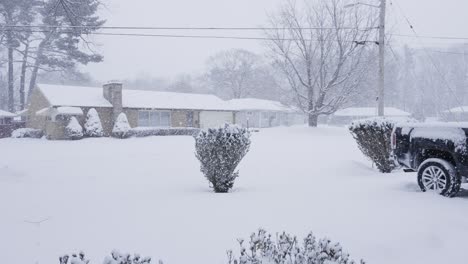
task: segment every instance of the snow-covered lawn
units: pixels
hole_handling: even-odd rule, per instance
[[[3,263],[15,264],[36,263],[58,263],[58,255],[79,250],[86,252],[94,263],[100,263],[113,248],[163,259],[168,264],[205,263],[225,263],[227,249],[238,249],[236,239],[242,237],[246,238],[260,226],[274,232],[286,230],[302,238],[309,231],[342,243],[355,259],[363,258],[370,263],[465,263],[468,259],[468,195],[466,191],[459,197],[451,199],[420,192],[417,186],[414,173],[378,174],[361,154],[346,129],[322,127],[317,129],[297,127],[266,129],[253,135],[251,150],[239,167],[240,175],[232,193],[215,195],[208,187],[207,182],[199,171],[199,164],[194,155],[194,140],[189,137],[154,137],[120,140],[105,138],[70,142],[27,139],[0,139],[0,258]],[[36,221],[48,218],[40,227],[24,221]]]

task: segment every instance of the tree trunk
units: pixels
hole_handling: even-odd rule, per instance
[[[45,46],[51,35],[50,33],[44,40],[42,40],[38,47],[35,61],[32,69],[29,86],[28,93],[28,97],[31,95],[36,85],[37,76],[38,74],[39,68],[41,64],[41,60]]]
[[[10,45],[8,48],[8,111],[13,112],[14,112],[14,69],[13,65],[14,61],[14,58],[13,54],[14,48]],[[10,39],[9,37],[10,41],[11,43],[11,37]]]
[[[27,63],[29,48],[29,43],[28,41],[25,45],[25,48],[23,56],[23,60],[21,68],[20,87],[19,94],[20,92],[20,110],[24,110],[25,108],[25,85],[26,75]]]
[[[318,123],[318,115],[314,113],[310,113],[308,116],[308,123],[309,127],[317,127]]]

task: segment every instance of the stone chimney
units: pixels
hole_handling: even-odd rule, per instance
[[[123,109],[122,96],[122,90],[123,84],[120,82],[115,81],[111,81],[103,85],[103,94],[104,98],[108,100],[112,105],[113,107],[113,121],[115,121],[120,113],[122,113]]]

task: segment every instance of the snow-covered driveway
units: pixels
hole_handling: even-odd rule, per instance
[[[364,258],[368,263],[464,263],[468,261],[468,195],[466,191],[459,197],[451,199],[419,192],[414,174],[395,173],[386,175],[376,172],[358,150],[346,129],[322,127],[317,129],[297,127],[265,129],[253,136],[251,150],[240,165],[240,177],[236,182],[233,192],[226,194],[213,194],[199,170],[199,164],[194,155],[194,140],[189,137],[155,137],[120,140],[105,138],[71,142],[24,139],[0,139],[0,258],[3,263],[15,264],[34,263],[58,263],[58,255],[79,250],[86,252],[94,263],[101,263],[105,255],[115,248],[163,259],[168,264],[205,263],[226,263],[225,250],[232,248],[238,250],[236,238],[247,237],[260,226],[271,232],[286,230],[302,238],[310,230],[320,237],[329,236],[332,240],[341,242],[354,259]],[[49,219],[39,226],[24,221],[36,221]]]

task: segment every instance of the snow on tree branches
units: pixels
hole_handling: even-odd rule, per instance
[[[112,135],[115,137],[120,138],[125,138],[129,136],[129,132],[131,129],[126,115],[124,114],[126,113],[120,113],[114,126],[112,131]]]
[[[89,137],[102,137],[103,135],[103,131],[102,124],[97,111],[93,108],[92,108],[88,111],[87,115],[86,120],[84,127],[85,131],[85,135]]]
[[[123,254],[116,250],[113,250],[110,256],[107,256],[104,260],[103,264],[150,264],[151,262],[151,257],[143,257],[143,258],[138,254],[134,254],[133,256],[130,254]],[[160,264],[162,264],[162,261],[159,261]]]
[[[66,127],[65,130],[65,134],[68,139],[77,140],[77,139],[81,139],[83,136],[83,129],[76,118],[77,117],[71,117],[69,123]]]
[[[300,242],[296,237],[286,233],[277,234],[275,239],[262,228],[257,233],[253,233],[250,237],[248,248],[244,247],[244,240],[238,240],[240,245],[240,255],[238,259],[234,256],[232,251],[228,251],[228,264],[257,264],[264,263],[287,264],[307,264],[311,263],[316,264],[353,264],[357,263],[349,258],[350,255],[344,251],[339,243],[332,243],[329,238],[317,239],[311,232]],[[363,264],[365,263],[362,259],[359,263]]]
[[[91,261],[90,260],[85,258],[85,254],[82,252],[78,253],[80,254],[72,254],[71,257],[67,255],[62,255],[64,256],[59,257],[60,264],[87,264]]]
[[[132,254],[123,254],[116,250],[113,250],[109,256],[105,257],[103,264],[151,264],[151,257],[142,257],[138,254],[130,255]],[[68,255],[64,255],[59,258],[60,264],[89,264],[90,260],[86,258],[84,253],[80,252],[79,254],[72,254],[71,257]],[[163,262],[159,259],[159,264],[163,264]]]
[[[350,132],[356,141],[360,150],[361,150],[363,154],[373,161],[381,173],[389,173],[396,167],[391,157],[391,135],[395,122],[392,120],[384,118],[372,118],[374,119],[369,119],[354,121],[349,127]]]
[[[250,145],[250,133],[247,129],[225,123],[225,127],[213,128],[200,132],[196,139],[196,156],[201,164],[201,170],[210,183],[215,192],[220,193],[226,193],[233,187],[234,181],[238,176],[238,172],[234,172],[236,168],[249,149]]]

